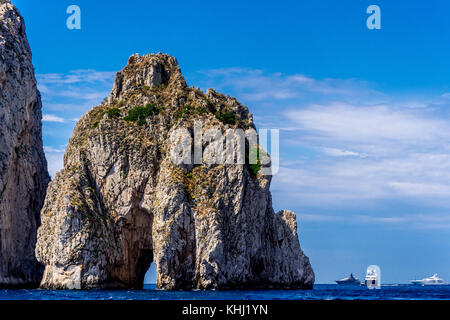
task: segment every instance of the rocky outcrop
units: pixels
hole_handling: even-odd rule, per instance
[[[6,0],[0,0],[0,165],[0,287],[29,287],[38,286],[42,275],[43,268],[38,263],[35,257],[34,252],[36,241],[37,229],[40,223],[40,211],[44,202],[45,192],[49,179],[46,162],[43,151],[41,132],[41,100],[36,85],[30,47],[27,41],[23,19],[15,7]]]
[[[111,288],[142,288],[144,276],[152,261],[156,264],[158,289],[311,288],[314,282],[314,275],[308,259],[301,250],[297,234],[296,215],[288,211],[273,213],[270,188],[271,175],[261,175],[261,167],[270,165],[269,157],[261,150],[259,163],[225,164],[207,160],[213,157],[224,156],[225,148],[215,148],[226,143],[225,138],[207,139],[214,127],[220,133],[239,128],[248,132],[254,129],[252,114],[235,99],[218,93],[210,89],[206,93],[186,85],[175,58],[167,55],[158,54],[145,56],[133,55],[124,69],[117,74],[110,97],[82,117],[75,129],[66,151],[63,169],[50,184],[42,213],[42,225],[39,230],[36,252],[38,260],[46,266],[41,286],[45,288],[66,289]],[[175,148],[183,138],[189,140],[194,135],[203,135],[199,146],[205,157],[200,164],[178,163],[173,158],[188,150],[187,159],[192,159],[191,148],[179,150]],[[232,146],[233,152],[239,148],[237,144]]]

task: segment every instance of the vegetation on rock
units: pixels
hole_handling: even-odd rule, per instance
[[[222,109],[222,110],[217,111],[215,115],[217,119],[221,121],[222,123],[232,125],[236,124],[236,115],[231,111],[226,109]]]
[[[128,111],[128,115],[124,118],[125,121],[132,122],[137,122],[137,124],[141,126],[146,124],[146,119],[151,116],[159,114],[162,110],[162,108],[157,106],[154,104],[148,104],[144,106],[139,106],[135,107]]]
[[[256,177],[261,169],[262,165],[261,161],[260,152],[261,152],[259,146],[254,146],[256,147],[252,147],[246,155],[246,161],[249,171],[253,177]],[[256,163],[251,163],[249,162],[254,162],[255,158],[256,159]]]
[[[120,117],[120,112],[118,108],[114,108],[110,109],[105,113],[108,114],[109,118],[112,119]]]

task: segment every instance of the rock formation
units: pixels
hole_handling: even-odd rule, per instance
[[[132,55],[124,69],[117,73],[113,89],[109,98],[82,117],[76,126],[64,158],[64,168],[50,184],[41,214],[42,224],[38,232],[37,259],[46,265],[41,287],[58,289],[123,288],[142,288],[144,276],[152,261],[156,263],[158,289],[311,288],[314,282],[314,274],[308,259],[301,250],[297,234],[296,215],[288,210],[274,214],[269,188],[271,177],[259,174],[261,162],[252,167],[248,164],[175,164],[171,156],[178,131],[192,133],[195,121],[201,121],[203,135],[210,128],[219,128],[220,133],[233,127],[248,130],[254,128],[252,117],[247,108],[233,98],[218,93],[210,89],[206,93],[187,86],[174,57],[158,54],[142,56]],[[199,146],[205,151],[217,142],[205,140]]]
[[[35,257],[34,252],[36,241],[37,229],[40,223],[40,211],[44,202],[45,192],[49,179],[46,162],[43,151],[41,127],[41,102],[40,95],[37,89],[30,48],[26,38],[24,21],[15,7],[6,0],[0,0],[0,165],[0,287],[29,287],[38,286],[42,275],[43,268],[38,263]]]

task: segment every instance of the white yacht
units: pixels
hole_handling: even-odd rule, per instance
[[[340,285],[360,285],[360,280],[359,280],[353,276],[353,273],[351,273],[349,277],[341,279],[342,280],[336,280],[336,283]]]
[[[444,285],[447,283],[441,278],[439,278],[437,274],[434,274],[432,277],[426,278],[419,280],[411,280],[411,283],[415,285]]]

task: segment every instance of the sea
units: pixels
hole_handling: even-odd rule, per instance
[[[213,291],[165,291],[157,290],[154,284],[146,284],[143,290],[131,290],[109,291],[101,290],[79,291],[60,291],[35,289],[31,290],[0,290],[0,300],[450,300],[450,285],[440,286],[424,286],[395,284],[382,286],[379,290],[370,290],[363,286],[343,286],[332,284],[316,284],[313,290],[279,290]]]

